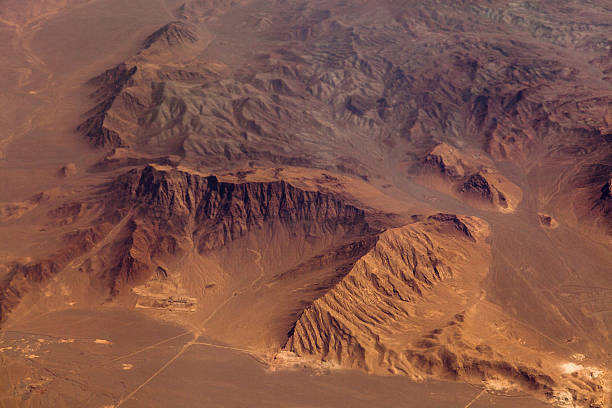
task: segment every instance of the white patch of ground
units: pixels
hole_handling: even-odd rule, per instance
[[[491,379],[484,381],[486,389],[493,391],[504,392],[515,390],[518,388],[514,383],[505,379]]]
[[[561,365],[561,370],[562,368],[563,373],[568,374],[572,374],[572,373],[580,371],[584,369],[585,368],[581,365],[569,362]]]
[[[272,371],[287,369],[297,369],[306,368],[314,370],[315,373],[324,372],[336,368],[333,363],[319,360],[301,357],[292,352],[284,350],[281,350],[272,357],[268,362],[268,369]]]

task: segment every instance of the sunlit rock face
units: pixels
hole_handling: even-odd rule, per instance
[[[204,389],[205,371],[236,373],[232,362],[210,359],[237,352],[276,380],[293,370],[347,379],[353,390],[370,381],[424,381],[422,391],[439,380],[473,391],[474,384],[483,391],[461,401],[462,406],[494,405],[520,395],[526,406],[605,407],[610,405],[610,294],[612,259],[612,91],[611,8],[605,1],[398,1],[282,0],[98,1],[0,0],[0,91],[0,225],[0,354],[9,374],[0,373],[0,395],[13,405],[120,406],[124,404],[192,406]],[[295,405],[327,406],[305,390]],[[398,392],[397,401],[377,394],[372,405],[404,405]],[[246,391],[254,378],[242,372],[237,377]],[[461,392],[436,393],[434,405]],[[210,394],[228,403],[238,396]],[[286,406],[279,393],[269,403]],[[337,377],[337,368],[352,371]],[[213,362],[216,370],[199,369]]]

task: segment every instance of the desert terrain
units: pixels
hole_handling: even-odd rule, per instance
[[[606,408],[612,404],[612,5],[605,1],[503,1],[179,0],[0,0],[0,388],[0,407],[450,407],[519,407]]]

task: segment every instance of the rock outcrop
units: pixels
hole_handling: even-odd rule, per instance
[[[610,211],[610,206],[612,202],[612,176],[603,186],[601,189],[601,195],[599,199],[602,205],[602,207],[607,207],[608,214]]]
[[[76,164],[72,163],[68,163],[60,168],[59,172],[59,176],[63,178],[67,178],[75,176],[77,172],[77,169]]]
[[[441,186],[437,183],[433,183],[433,187],[444,191],[447,187],[453,195],[482,207],[493,209],[503,212],[513,212],[520,201],[522,197],[521,189],[503,176],[485,158],[469,157],[465,154],[460,153],[448,144],[441,143],[429,152],[422,161],[420,171],[421,175],[433,175],[440,176],[444,184]]]
[[[605,182],[601,189],[601,194],[595,202],[594,208],[604,219],[603,223],[606,227],[609,232],[612,232],[612,178],[611,178]]]
[[[561,195],[562,202],[570,203],[566,207],[559,209],[567,211],[568,207],[572,211],[571,215],[579,219],[583,228],[588,228],[598,236],[598,231],[604,233],[604,240],[612,235],[612,203],[610,174],[612,174],[612,154],[606,152],[607,145],[602,144],[601,149],[603,154],[596,163],[581,166],[577,173],[563,179],[563,182],[567,183],[568,187]]]
[[[196,43],[200,39],[191,26],[181,21],[175,21],[165,25],[147,37],[143,43],[143,49],[149,49],[153,47],[160,47],[164,48]]]

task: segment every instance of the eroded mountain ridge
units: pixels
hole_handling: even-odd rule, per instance
[[[562,407],[602,407],[609,403],[610,313],[606,269],[610,265],[612,141],[612,51],[608,37],[612,12],[605,4],[565,2],[562,8],[551,2],[382,2],[376,8],[364,1],[196,1],[174,8],[172,20],[142,37],[134,54],[88,81],[92,106],[85,110],[76,131],[96,148],[99,160],[82,171],[104,180],[72,192],[47,192],[0,207],[0,223],[19,226],[33,216],[56,250],[3,263],[0,284],[0,321],[5,323],[49,311],[83,307],[119,307],[142,311],[237,347],[244,347],[274,369],[293,366],[356,368],[377,374],[406,375],[417,380],[442,378],[484,385],[490,391],[520,390]],[[59,176],[69,179],[77,174],[75,165],[65,165]],[[71,2],[58,2],[59,11]]]

